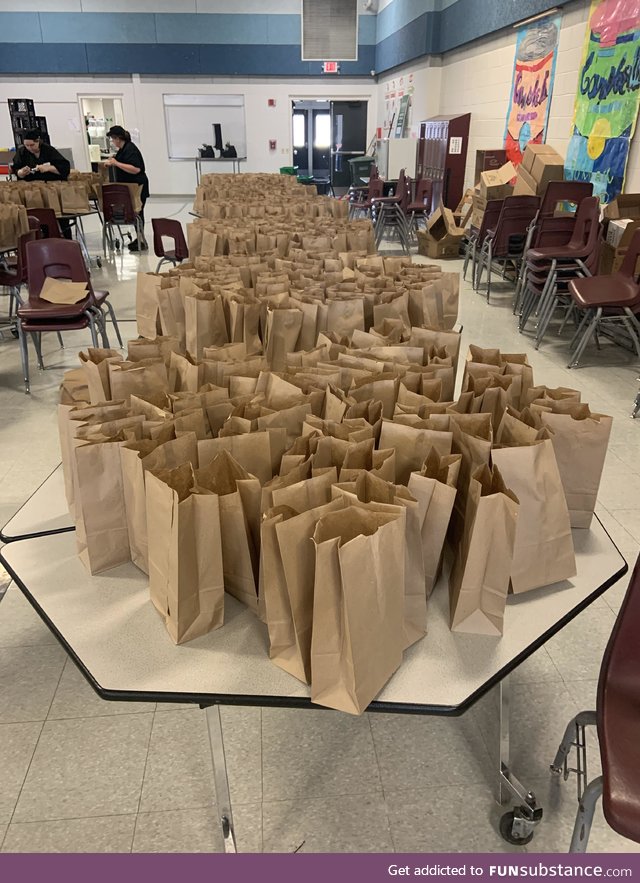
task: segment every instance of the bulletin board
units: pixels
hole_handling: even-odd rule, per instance
[[[238,156],[246,156],[246,134],[244,100],[244,95],[196,94],[164,94],[163,98],[169,159],[177,160],[194,159],[203,144],[214,145],[213,123],[221,124],[223,144],[229,142],[235,146]]]

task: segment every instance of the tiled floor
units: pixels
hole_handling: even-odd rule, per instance
[[[0,845],[8,852],[65,851],[220,851],[205,719],[199,709],[136,703],[105,703],[97,697],[15,587],[10,586],[0,605]],[[502,809],[492,801],[486,699],[460,719],[375,715],[354,718],[329,711],[223,708],[223,724],[239,848],[249,851],[509,851],[496,830]],[[626,588],[620,583],[518,669],[514,677],[513,757],[516,771],[537,793],[546,813],[530,848],[536,851],[564,851],[568,846],[575,810],[575,785],[551,779],[547,769],[568,718],[578,710],[593,705],[601,656]],[[465,341],[528,353],[538,383],[579,387],[593,408],[615,416],[611,446],[601,487],[598,515],[628,561],[634,561],[640,548],[640,422],[629,419],[639,365],[631,355],[611,347],[587,352],[582,370],[566,370],[566,343],[550,338],[538,353],[515,329],[509,288],[498,285],[491,306],[465,286],[460,303]],[[78,349],[88,344],[88,334],[68,335],[64,352],[51,334],[44,344],[47,371],[39,373],[32,358],[32,396],[23,394],[17,341],[0,340],[0,524],[5,522],[59,462],[55,405],[62,369],[76,365]],[[155,258],[125,254],[95,272],[95,282],[111,291],[125,339],[135,336],[134,278],[138,268],[155,269]],[[632,851],[635,845],[612,834],[599,812],[591,840],[591,851]],[[189,217],[184,202],[149,202],[149,215]],[[99,252],[98,228],[88,224],[92,255]],[[592,752],[592,769],[598,771],[597,753]]]

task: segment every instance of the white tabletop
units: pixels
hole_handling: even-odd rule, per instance
[[[132,698],[151,701],[220,702],[262,705],[308,705],[309,689],[268,660],[267,628],[241,604],[227,595],[224,627],[182,646],[173,645],[160,618],[149,600],[146,576],[130,564],[91,578],[77,556],[73,532],[15,542],[2,549],[1,560],[92,680],[103,698]],[[448,628],[448,594],[441,580],[429,602],[429,634],[406,653],[404,662],[373,705],[395,711],[442,714],[460,712],[507,673],[626,571],[626,564],[599,522],[595,518],[590,531],[574,531],[579,576],[573,580],[508,599],[503,638],[453,634]]]
[[[0,532],[0,540],[7,542],[34,536],[62,531],[72,530],[74,526],[73,521],[69,513],[66,499],[62,466],[59,465],[20,509],[7,523]]]

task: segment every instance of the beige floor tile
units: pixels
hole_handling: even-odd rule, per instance
[[[39,722],[0,724],[0,744],[2,748],[0,752],[0,824],[9,823],[30,765],[42,728],[43,724]]]
[[[138,814],[132,852],[139,853],[219,853],[223,851],[222,838],[216,808],[212,806],[195,809],[144,813]],[[239,804],[233,806],[234,829],[238,851],[242,853],[262,852],[262,808],[260,803],[255,804]]]
[[[119,714],[148,713],[155,711],[155,703],[106,701],[100,698],[90,685],[71,659],[68,658],[50,708],[48,719],[61,719],[97,717]]]
[[[43,645],[41,646],[17,646],[0,648],[0,723],[20,721],[45,720],[59,682],[66,659],[66,653],[60,645]]]
[[[393,847],[384,799],[379,794],[349,797],[268,801],[263,804],[263,824],[264,852],[303,853],[391,852]]]
[[[0,648],[19,646],[32,646],[53,645],[58,646],[58,641],[31,606],[22,593],[15,585],[11,585],[0,601]]]
[[[96,818],[69,819],[20,823],[14,823],[9,826],[2,848],[2,853],[127,853],[131,851],[136,816],[132,814],[121,816],[108,816]]]
[[[132,814],[138,810],[153,715],[135,714],[100,718],[48,721],[45,725],[17,805],[13,821],[22,822]]]

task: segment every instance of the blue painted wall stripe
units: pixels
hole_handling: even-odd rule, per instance
[[[321,62],[306,62],[301,60],[299,51],[292,52],[290,45],[161,44],[157,43],[143,44],[100,44],[96,43],[40,44],[36,53],[33,43],[0,44],[0,74],[37,74],[44,73],[67,74],[129,74],[133,72],[143,74],[270,76],[321,76]],[[341,76],[368,76],[375,63],[375,46],[360,46],[358,62],[341,62]]]

